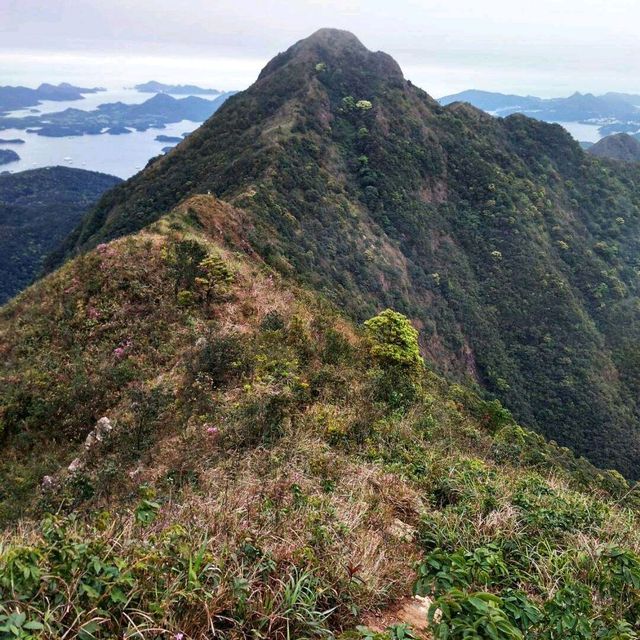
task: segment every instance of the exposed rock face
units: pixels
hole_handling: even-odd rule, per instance
[[[388,627],[398,624],[405,624],[410,627],[414,637],[425,640],[432,637],[428,630],[428,614],[433,601],[428,597],[415,596],[412,598],[407,598],[393,605],[388,609],[375,616],[370,616],[363,621],[368,628],[377,633],[383,633]],[[439,611],[436,611],[435,618],[436,622],[440,618]]]
[[[79,458],[75,458],[70,464],[68,467],[68,471],[73,474],[83,469],[84,467],[84,461]]]
[[[401,541],[408,542],[412,542],[415,536],[415,528],[399,519],[397,517],[388,529],[389,534]]]
[[[86,456],[96,444],[103,442],[109,435],[113,429],[113,425],[109,418],[103,417],[99,419],[94,428],[87,436],[84,443],[84,451],[82,455],[74,459],[68,467],[68,471],[72,474],[79,472],[86,466]]]
[[[84,446],[87,451],[92,448],[95,444],[103,441],[113,429],[111,421],[106,417],[102,417],[97,423],[95,428],[87,435]]]
[[[52,477],[54,476],[46,475],[42,478],[41,484],[41,488],[46,491],[52,489],[55,485],[55,479]]]

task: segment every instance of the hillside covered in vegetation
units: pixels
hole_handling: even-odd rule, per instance
[[[205,638],[288,638],[394,639],[418,637],[520,639],[637,639],[640,610],[639,496],[617,472],[605,472],[518,425],[501,405],[443,380],[419,354],[418,333],[403,315],[386,309],[357,326],[331,304],[260,259],[243,239],[254,214],[205,195],[193,197],[141,232],[106,243],[74,259],[0,309],[0,523],[0,638],[85,638],[146,637],[187,640]],[[407,627],[405,609],[418,606],[417,626]]]
[[[624,162],[635,162],[640,163],[640,139],[625,133],[621,133],[604,137],[599,141],[588,149],[588,153],[598,157],[607,158]]]
[[[115,176],[60,166],[0,175],[0,305],[31,283],[41,270],[45,257],[59,245],[78,224],[82,217],[103,193],[120,182]]]
[[[108,193],[51,262],[51,266],[109,239],[143,228],[190,195],[209,192],[244,209],[247,224],[235,246],[257,252],[270,266],[325,295],[359,321],[388,306],[403,312],[420,328],[423,350],[441,371],[501,399],[520,422],[589,457],[597,465],[614,468],[635,479],[640,468],[639,348],[640,165],[613,166],[585,154],[562,128],[517,115],[497,120],[468,105],[441,106],[405,79],[398,65],[387,54],[370,52],[350,33],[323,29],[270,61],[251,88],[232,97],[212,118],[179,147],[118,188]]]

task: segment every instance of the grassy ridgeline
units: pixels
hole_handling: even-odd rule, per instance
[[[139,234],[102,245],[27,290],[0,312],[3,369],[0,387],[1,423],[4,452],[0,465],[0,514],[6,525],[0,550],[0,634],[6,638],[57,637],[108,638],[125,634],[164,638],[239,637],[272,638],[370,637],[375,633],[355,628],[384,606],[415,591],[433,599],[431,632],[438,638],[463,638],[473,629],[479,638],[635,638],[639,608],[640,566],[636,495],[618,473],[604,472],[516,424],[507,410],[437,376],[416,357],[416,334],[404,317],[387,311],[362,327],[355,326],[322,299],[282,278],[263,262],[232,252],[216,241],[222,228],[232,241],[246,214],[210,197],[198,197]],[[407,630],[399,623],[379,638],[399,638]],[[97,433],[93,425],[105,415],[111,428]]]

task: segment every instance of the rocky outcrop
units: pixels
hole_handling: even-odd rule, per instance
[[[79,472],[86,466],[86,456],[94,448],[96,444],[101,443],[106,440],[113,429],[113,424],[106,416],[99,419],[94,428],[87,436],[84,443],[84,452],[73,460],[68,467],[68,471],[72,474]]]

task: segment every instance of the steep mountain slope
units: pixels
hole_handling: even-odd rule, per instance
[[[628,162],[640,162],[640,141],[632,136],[623,133],[605,137],[588,149],[588,153],[595,156]]]
[[[145,226],[189,195],[210,192],[246,209],[250,223],[243,238],[272,265],[325,293],[359,319],[389,305],[409,315],[422,330],[424,351],[444,370],[478,383],[500,398],[520,420],[603,465],[636,477],[640,468],[639,389],[638,257],[640,253],[640,167],[612,168],[585,154],[561,127],[514,116],[499,121],[465,104],[443,107],[405,80],[397,64],[386,54],[367,51],[352,34],[323,29],[269,62],[252,88],[231,98],[209,121],[168,155],[151,163],[142,173],[106,195],[53,261]]]
[[[415,331],[401,315],[387,311],[358,328],[318,296],[281,277],[254,254],[231,252],[224,244],[242,243],[253,214],[205,195],[192,197],[143,232],[116,240],[74,259],[0,309],[0,519],[54,514],[0,534],[0,634],[29,639],[40,637],[114,638],[131,636],[189,640],[204,638],[327,638],[388,640],[408,637],[399,606],[378,613],[388,603],[416,592],[429,599],[421,603],[422,622],[433,598],[431,633],[438,638],[493,637],[499,640],[530,638],[637,638],[640,575],[638,497],[618,474],[602,471],[517,425],[503,408],[431,373],[419,357]],[[378,628],[380,619],[401,624],[377,635],[356,627],[361,621]]]
[[[44,258],[61,243],[78,224],[82,217],[104,192],[122,181],[118,178],[100,173],[64,167],[51,167],[10,174],[0,175],[0,305],[32,282],[41,270]]]

